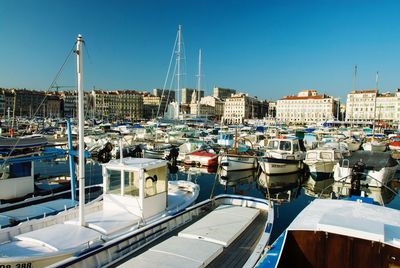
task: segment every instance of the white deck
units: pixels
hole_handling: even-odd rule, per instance
[[[19,235],[15,237],[16,240],[30,242],[33,244],[42,245],[49,249],[54,251],[73,250],[78,250],[82,248],[86,248],[89,241],[95,241],[102,237],[100,233],[90,229],[76,225],[66,224],[57,224],[45,228]],[[3,246],[2,248],[2,254],[3,252]]]
[[[12,210],[0,213],[0,219],[3,217],[12,219],[18,221],[24,221],[30,219],[35,219],[44,217],[44,215],[49,216],[47,215],[52,215],[64,210],[64,209],[68,209],[74,207],[79,203],[77,201],[73,201],[70,199],[59,199],[57,200],[49,201],[41,204],[33,205]]]
[[[377,241],[391,245],[400,249],[400,211],[393,209],[371,204],[342,200],[328,200],[316,199],[301,212],[289,226],[287,230],[299,230],[322,231],[344,235],[373,241]]]
[[[219,244],[225,247],[228,247],[251,223],[255,219],[259,213],[259,210],[251,208],[227,205],[219,207],[197,222],[180,232],[177,236],[187,238],[200,239]]]
[[[107,210],[103,210],[97,212],[86,215],[85,220],[88,227],[101,233],[102,234],[107,236],[115,234],[130,227],[136,227],[141,218],[126,211],[117,210],[115,211]],[[74,220],[65,222],[68,224],[79,225],[78,219]]]
[[[261,212],[257,209],[228,205],[222,205],[217,208],[206,216],[182,231],[176,236],[170,238],[155,246],[138,256],[124,263],[119,267],[205,267],[209,264],[223,252],[224,247],[228,247],[255,219]]]
[[[205,267],[223,251],[223,247],[217,244],[208,242],[202,240],[177,237],[172,237],[167,240],[154,247],[142,254],[121,265],[120,267],[188,267]]]

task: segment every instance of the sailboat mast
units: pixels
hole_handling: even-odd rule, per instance
[[[354,66],[354,71],[353,86],[353,91],[357,90],[356,89],[357,73],[357,65]],[[353,98],[351,109],[351,116],[352,118],[351,127],[353,127],[354,119],[353,108],[354,104],[354,100]]]
[[[181,52],[181,25],[179,25],[178,28],[178,39],[177,58],[177,93],[178,115],[179,117],[180,111],[180,106],[181,102],[180,97],[180,70]]]
[[[78,168],[79,190],[79,222],[81,226],[85,225],[84,213],[85,195],[85,183],[84,148],[84,102],[83,79],[83,63],[82,59],[83,55],[82,50],[82,46],[83,40],[81,35],[79,33],[77,40],[76,48],[77,62],[77,77],[78,99],[78,133],[79,137],[78,142]]]
[[[200,113],[200,100],[201,82],[201,49],[199,49],[199,55],[198,72],[197,89],[197,117],[199,117]]]
[[[378,93],[378,86],[379,74],[377,70],[376,75],[376,91],[374,107],[374,111],[373,126],[373,134],[375,134],[376,120],[377,101]]]

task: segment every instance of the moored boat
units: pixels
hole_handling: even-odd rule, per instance
[[[305,154],[300,148],[299,142],[297,138],[287,137],[282,138],[276,138],[268,140],[268,146],[265,155],[261,158],[258,159],[262,172],[268,175],[279,174],[295,173],[302,169],[302,161],[304,158]]]
[[[311,202],[295,219],[273,244],[265,256],[256,267],[296,267],[300,265],[311,267],[385,267],[399,266],[400,245],[399,241],[400,236],[398,231],[400,227],[400,211],[394,209],[371,204],[371,198],[352,198],[356,201],[346,200],[335,200],[317,199]]]
[[[106,265],[124,267],[203,267],[207,266],[218,267],[231,263],[241,267],[253,267],[260,257],[269,241],[274,219],[273,204],[266,200],[246,196],[228,195],[221,195],[201,202],[173,216],[167,218],[163,221],[144,228],[142,232],[135,232],[128,236],[119,238],[112,241],[105,246],[79,256],[75,256],[53,266],[66,267],[98,267]],[[157,232],[168,235],[163,239],[157,240],[151,235]],[[153,246],[143,251],[137,251],[152,242]],[[185,229],[177,228],[184,225]]]
[[[343,157],[342,153],[339,150],[331,148],[319,148],[307,151],[306,156],[304,162],[308,167],[309,172],[313,179],[318,180],[324,180],[329,178],[333,175],[334,167]]]
[[[334,170],[334,180],[336,181],[350,184],[358,176],[362,177],[361,184],[367,184],[374,187],[381,187],[392,180],[399,164],[396,161],[389,152],[380,152],[358,151],[353,153],[350,157],[345,158],[336,164]]]

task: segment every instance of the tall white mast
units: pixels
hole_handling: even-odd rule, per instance
[[[200,101],[201,81],[201,49],[199,49],[199,58],[198,69],[198,73],[197,78],[198,76],[197,85],[197,99],[196,97],[197,103],[197,117],[199,117],[200,113]]]
[[[84,211],[85,197],[85,175],[84,144],[84,102],[83,79],[83,65],[82,56],[83,58],[82,46],[83,40],[81,35],[79,33],[77,40],[76,50],[77,60],[77,77],[78,99],[78,130],[79,135],[78,146],[78,169],[79,191],[79,222],[81,226],[85,225]]]
[[[180,70],[181,52],[181,25],[179,25],[178,28],[178,40],[177,59],[177,95],[178,113],[178,117],[180,113],[180,106],[181,102],[180,97]]]

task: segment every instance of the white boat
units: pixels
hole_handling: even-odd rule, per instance
[[[342,153],[338,150],[331,148],[319,148],[307,151],[305,159],[303,162],[307,165],[310,173],[313,179],[318,180],[324,180],[329,178],[333,175],[334,167],[343,157]]]
[[[349,139],[345,139],[343,142],[347,143],[349,151],[352,152],[358,151],[359,150],[361,146],[361,142],[353,138],[347,138]]]
[[[289,138],[283,137],[285,138],[279,138],[269,139],[267,149],[265,155],[260,159],[258,159],[262,172],[268,175],[280,174],[295,173],[302,169],[302,160],[304,160],[305,154],[300,148],[299,144],[298,139],[289,137]]]
[[[357,198],[356,201],[344,200],[333,200],[317,199],[313,201],[302,211],[282,234],[272,245],[267,253],[255,267],[297,267],[301,266],[314,267],[396,267],[400,266],[400,231],[400,211],[396,209],[370,204],[366,198]]]
[[[53,267],[137,267],[203,267],[207,266],[222,267],[230,263],[242,267],[253,267],[260,257],[269,241],[274,219],[273,204],[266,200],[246,196],[226,195],[220,195],[197,204],[176,215],[169,217],[162,221],[144,228],[142,232],[135,232],[128,236],[119,238],[109,242],[105,246],[79,256],[72,257],[65,261],[55,264]],[[149,250],[138,252],[138,251],[150,243],[153,245]],[[160,235],[168,234],[165,238],[159,239]],[[177,229],[185,224],[185,229]]]
[[[112,239],[121,236],[155,222],[163,218],[177,213],[187,207],[195,201],[199,193],[199,185],[186,181],[177,181],[167,182],[167,161],[161,160],[134,158],[124,158],[122,162],[115,160],[103,165],[104,187],[103,201],[92,203],[85,209],[85,226],[80,226],[77,216],[77,209],[73,209],[54,216],[49,216],[43,219],[28,221],[14,227],[8,228],[0,231],[0,250],[2,254],[0,258],[0,265],[11,265],[11,267],[23,263],[30,263],[32,268],[45,266],[83,251],[87,251]],[[69,232],[69,239],[65,240],[62,235]]]
[[[79,133],[79,162],[78,166],[79,190],[79,206],[75,209],[70,209],[56,215],[43,218],[39,220],[32,220],[24,222],[16,226],[0,230],[0,267],[43,267],[72,256],[81,254],[102,246],[108,241],[128,234],[143,227],[154,223],[183,210],[195,201],[199,193],[199,186],[189,181],[178,181],[168,182],[167,172],[168,174],[167,161],[141,158],[121,158],[103,165],[103,190],[102,201],[95,201],[86,205],[84,191],[85,185],[84,166],[84,124],[82,70],[82,38],[79,34],[77,41],[78,83]]]
[[[362,151],[358,151],[353,153],[350,157],[344,159],[336,164],[334,168],[334,180],[338,182],[347,183],[351,183],[354,178],[352,177],[360,175],[363,179],[361,181],[362,184],[367,184],[373,187],[381,187],[393,179],[398,166],[397,162],[390,153]],[[358,170],[361,166],[362,170]]]
[[[231,154],[233,155],[220,155],[218,161],[221,168],[226,171],[232,171],[249,170],[254,169],[258,166],[257,165],[256,157],[254,156],[244,154],[242,155],[235,155]]]
[[[29,135],[21,137],[16,138],[14,137],[8,137],[0,136],[0,149],[3,150],[15,150],[28,149],[32,149],[45,146],[48,142],[44,135],[34,134],[36,135]]]
[[[387,147],[387,145],[386,141],[382,141],[374,139],[371,140],[366,142],[362,144],[362,148],[366,151],[378,152],[382,152],[386,151]]]

